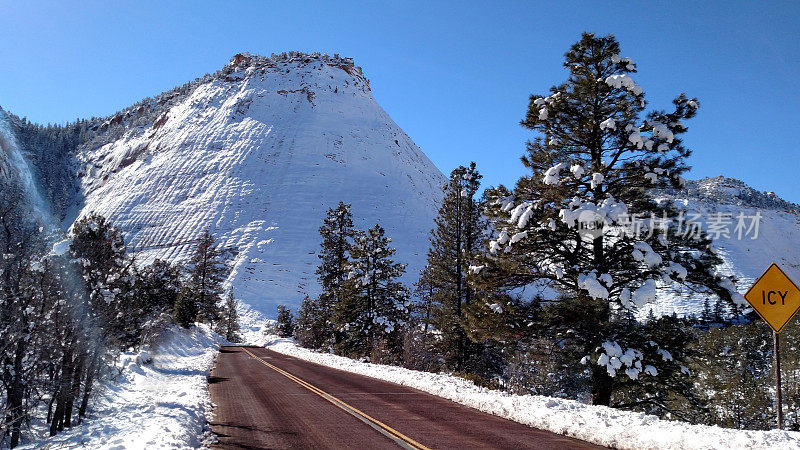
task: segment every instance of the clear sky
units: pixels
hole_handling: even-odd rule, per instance
[[[691,178],[725,174],[800,204],[800,1],[601,1],[503,2],[471,1],[279,2],[257,1],[23,1],[0,0],[0,107],[40,123],[61,123],[81,117],[103,116],[223,66],[237,52],[264,54],[293,50],[335,53],[353,57],[370,79],[375,98],[445,174],[460,164],[476,161],[488,185],[513,184],[524,171],[518,159],[532,134],[519,126],[530,93],[546,93],[549,87],[566,79],[562,55],[583,31],[617,35],[624,55],[638,63],[637,82],[643,87],[652,107],[667,108],[675,95],[683,91],[700,99],[701,111],[688,125],[685,141],[693,150]]]

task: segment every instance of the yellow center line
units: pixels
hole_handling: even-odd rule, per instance
[[[239,347],[252,357],[266,366],[286,377],[318,395],[338,407],[363,421],[402,446],[417,450],[430,450],[429,448],[385,424],[317,387],[274,365],[268,362],[251,352],[246,347]]]

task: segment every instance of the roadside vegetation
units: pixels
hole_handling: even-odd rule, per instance
[[[398,283],[404,266],[393,259],[394,250],[379,224],[367,231],[354,229],[350,205],[343,202],[329,211],[320,230],[322,241],[317,273],[322,292],[318,298],[307,297],[293,316],[284,306],[280,311],[278,328],[303,346],[380,364],[391,364],[424,371],[453,373],[488,388],[574,399],[589,403],[645,412],[663,418],[742,429],[773,428],[772,351],[769,329],[749,312],[732,279],[715,273],[720,260],[703,231],[686,231],[680,209],[652,197],[653,190],[680,189],[691,153],[680,138],[699,109],[699,100],[679,94],[669,110],[644,111],[647,105],[642,88],[632,80],[637,65],[622,55],[616,38],[585,33],[564,56],[568,79],[542,95],[533,95],[520,125],[536,133],[521,160],[530,173],[511,187],[489,187],[479,197],[481,176],[474,163],[452,170],[431,236],[427,264],[413,289]],[[656,316],[645,313],[659,292],[682,287],[707,300],[699,317]],[[795,380],[800,372],[800,360],[792,356],[800,342],[797,325],[790,325],[783,334],[788,357],[783,366],[783,380]],[[797,416],[800,394],[790,381],[785,396],[786,428],[800,430]]]
[[[51,436],[77,425],[86,417],[99,382],[119,376],[116,365],[120,352],[137,350],[153,342],[167,325],[175,323],[187,328],[197,321],[206,322],[230,341],[238,340],[236,301],[230,292],[224,303],[221,284],[228,271],[212,236],[207,232],[197,239],[194,256],[184,268],[158,259],[147,265],[137,265],[126,249],[121,231],[100,215],[92,214],[78,220],[67,237],[53,245],[54,238],[31,210],[22,193],[9,188],[0,199],[0,364],[0,411],[3,423],[0,443],[14,447],[20,443],[24,432],[42,432],[31,428],[33,423],[46,423]]]

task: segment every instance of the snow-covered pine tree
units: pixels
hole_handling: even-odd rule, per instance
[[[136,269],[135,295],[143,316],[148,317],[170,311],[176,300],[181,287],[181,267],[166,261],[155,259],[152,264]]]
[[[189,278],[188,287],[191,294],[191,299],[196,303],[197,319],[208,323],[213,327],[215,322],[219,320],[221,312],[220,302],[223,290],[222,284],[228,275],[229,271],[222,258],[222,251],[218,248],[214,238],[206,229],[199,238],[193,255],[187,267]]]
[[[679,284],[741,302],[741,296],[731,293],[733,282],[715,277],[712,269],[720,262],[703,233],[687,233],[687,222],[671,204],[653,201],[647,190],[654,188],[680,185],[690,151],[684,146],[679,136],[688,130],[682,121],[695,116],[699,102],[682,94],[673,100],[672,111],[652,111],[639,121],[646,104],[642,89],[630,75],[637,70],[634,61],[620,56],[619,44],[613,36],[597,37],[587,32],[566,54],[564,66],[571,72],[566,83],[552,87],[549,95],[532,95],[523,126],[540,134],[529,144],[522,162],[533,174],[520,179],[512,191],[502,186],[488,191],[486,212],[496,231],[476,281],[485,285],[510,290],[535,284],[549,287],[560,294],[556,302],[576,305],[562,309],[572,314],[587,315],[586,322],[594,324],[585,336],[573,336],[590,363],[593,404],[611,404],[616,373],[634,378],[650,376],[636,342],[619,342],[616,324],[628,310],[635,310],[654,300],[658,291]],[[574,317],[563,317],[562,326],[581,319]]]
[[[71,261],[69,255],[49,255],[32,263],[29,298],[35,305],[33,311],[40,311],[39,319],[30,322],[33,326],[30,342],[32,356],[27,359],[30,364],[24,371],[27,386],[38,385],[49,401],[47,420],[51,425],[51,434],[70,426],[75,402],[82,399],[87,381],[94,380],[88,376],[91,371],[74,369],[83,366],[92,339],[98,334],[88,326],[88,318],[85,309],[85,293],[80,278],[73,276],[79,273],[79,268]],[[28,390],[26,403],[31,410],[36,410],[40,404],[33,390]],[[79,407],[77,420],[79,424],[86,410]]]
[[[280,337],[292,337],[294,334],[295,325],[293,316],[290,309],[284,305],[277,305],[277,319],[276,328],[277,332]]]
[[[405,265],[393,261],[392,257],[396,250],[390,246],[391,239],[385,236],[384,228],[377,224],[366,232],[357,232],[354,243],[350,251],[350,260],[346,267],[348,275],[343,285],[342,297],[334,306],[333,323],[342,334],[342,338],[337,347],[337,351],[344,355],[386,358],[395,358],[400,355],[402,344],[401,328],[406,320],[408,291],[397,279],[405,272]]]
[[[322,238],[319,265],[316,271],[322,290],[315,313],[305,315],[306,320],[313,318],[319,322],[312,325],[315,331],[321,334],[320,339],[329,345],[334,345],[339,339],[331,323],[331,317],[336,305],[341,301],[343,284],[347,276],[347,266],[354,233],[351,209],[351,205],[340,201],[337,207],[328,210],[319,231]]]
[[[102,367],[115,356],[115,348],[128,347],[137,337],[129,319],[139,311],[131,300],[130,259],[126,257],[121,233],[101,217],[94,215],[81,219],[73,228],[70,252],[66,252],[63,241],[50,251],[45,230],[18,189],[4,187],[4,194],[0,199],[0,328],[0,405],[3,419],[0,441],[13,447],[19,444],[24,421],[37,417],[37,412],[45,411],[51,435],[72,426],[74,418],[81,419],[85,414],[95,381],[103,372]]]
[[[89,311],[94,315],[93,323],[96,327],[101,325],[106,332],[106,343],[112,346],[124,347],[133,343],[136,332],[132,316],[138,313],[134,309],[134,305],[129,296],[133,286],[131,274],[133,262],[127,255],[122,232],[104,217],[93,213],[78,220],[72,228],[72,240],[70,248],[73,258],[80,261],[81,270],[87,286]]]
[[[774,397],[773,346],[771,330],[759,321],[725,327],[712,327],[700,334],[697,344],[698,352],[691,370],[699,372],[697,378],[698,389],[708,397],[710,405],[705,423],[727,428],[768,430],[774,427],[775,408]],[[797,384],[791,381],[797,380],[798,366],[795,351],[784,351],[798,346],[797,321],[790,321],[781,333],[782,361],[782,371],[784,383],[784,407],[790,416],[789,423],[796,422],[797,400]]]
[[[171,315],[182,286],[181,273],[181,267],[163,260],[157,259],[152,264],[140,268],[134,267],[134,290],[132,296],[137,308],[136,329],[140,330],[142,342],[157,335],[163,327],[163,315]]]
[[[473,255],[481,250],[484,244],[486,228],[478,202],[475,197],[479,188],[481,176],[472,162],[468,167],[460,166],[452,171],[448,183],[443,187],[444,197],[430,237],[431,246],[428,252],[427,263],[421,275],[431,296],[434,306],[431,310],[433,326],[440,335],[435,345],[447,368],[460,371],[465,369],[471,356],[481,353],[476,344],[470,342],[463,324],[464,309],[473,301],[474,290],[466,281],[469,262]]]
[[[131,272],[133,261],[127,256],[122,232],[102,216],[93,213],[80,219],[73,225],[70,251],[72,258],[78,262],[86,287],[87,294],[84,298],[84,326],[88,335],[88,349],[77,348],[82,353],[74,356],[76,366],[68,368],[79,375],[85,370],[85,378],[79,416],[84,417],[94,383],[106,359],[114,349],[126,349],[139,341],[139,331],[136,327],[138,312],[131,298],[133,283]],[[64,409],[60,407],[63,399],[59,399],[55,417],[62,413],[67,427],[72,406],[71,394],[64,394]],[[71,373],[67,373],[65,377],[68,384]],[[65,361],[71,356],[66,353]],[[57,429],[51,427],[51,434]]]
[[[230,342],[240,342],[241,338],[240,334],[241,329],[238,320],[238,302],[234,296],[233,291],[229,291],[225,299],[225,303],[222,312],[222,316],[217,327],[217,332]]]

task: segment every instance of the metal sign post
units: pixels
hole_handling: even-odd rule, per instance
[[[777,429],[782,430],[783,428],[782,396],[781,389],[780,353],[779,350],[779,333],[773,331],[774,343],[774,349],[776,392]]]

